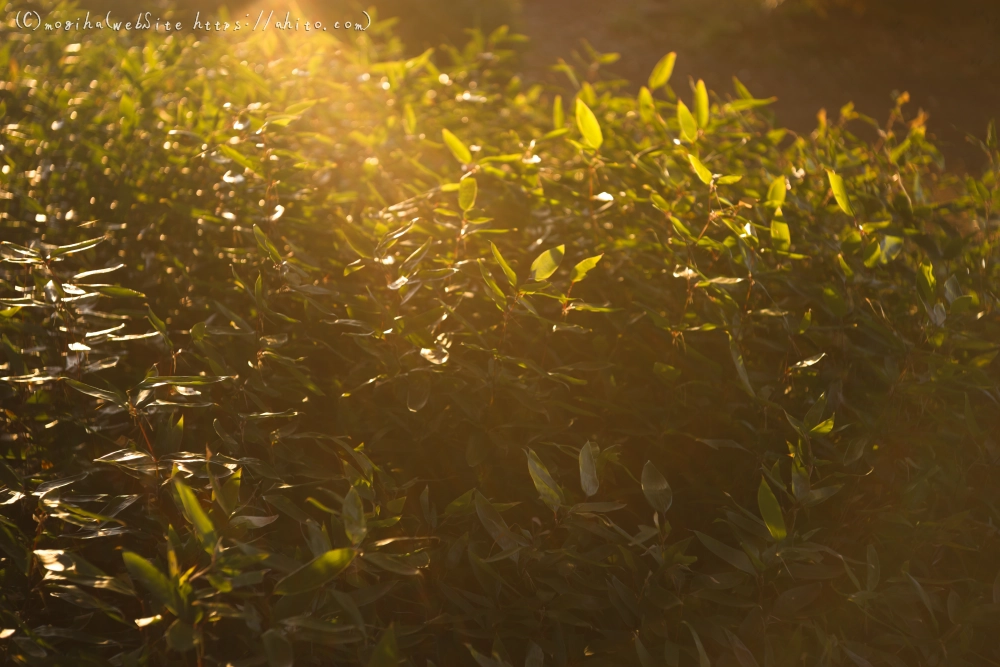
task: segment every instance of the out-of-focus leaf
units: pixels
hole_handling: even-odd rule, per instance
[[[530,269],[530,280],[536,282],[548,279],[557,269],[565,253],[565,246],[561,245],[548,250],[539,255],[532,263]]]
[[[581,487],[587,497],[591,497],[597,493],[599,486],[599,480],[596,465],[597,445],[588,441],[581,448],[579,455],[579,470]]]
[[[764,478],[762,477],[757,496],[759,509],[767,527],[768,531],[774,539],[780,542],[787,537],[787,531],[780,505],[776,497]]]
[[[445,143],[455,158],[462,164],[468,164],[472,162],[472,156],[470,151],[466,145],[455,135],[447,129],[442,129],[442,136]]]
[[[533,482],[543,501],[554,511],[565,504],[565,498],[562,490],[554,480],[546,467],[533,450],[529,448],[526,451],[529,472]]]
[[[643,493],[647,501],[657,512],[664,513],[671,507],[673,498],[672,491],[666,479],[651,461],[647,461],[643,468],[641,476],[641,484]]]
[[[582,99],[577,98],[576,103],[576,121],[578,128],[586,143],[590,147],[596,150],[600,148],[603,143],[604,139],[602,131],[597,119],[593,112]]]
[[[309,591],[320,587],[332,580],[351,564],[356,554],[355,550],[348,548],[341,548],[329,551],[289,574],[275,585],[274,593],[278,595],[293,595]]]

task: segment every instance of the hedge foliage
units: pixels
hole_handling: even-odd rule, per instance
[[[467,47],[406,58],[387,21],[364,32],[231,35],[0,30],[2,196],[0,202],[1,480],[0,648],[7,663],[27,665],[512,665],[887,666],[1000,664],[998,376],[997,145],[992,128],[983,145],[994,165],[981,179],[949,179],[926,135],[923,115],[906,115],[903,97],[882,126],[847,106],[806,137],[787,132],[739,82],[722,96],[671,79],[673,56],[665,56],[637,97],[603,71],[615,55],[595,53],[592,66],[570,69],[562,92],[530,85],[516,77],[515,34],[474,34]],[[869,144],[852,133],[867,123],[879,131]]]

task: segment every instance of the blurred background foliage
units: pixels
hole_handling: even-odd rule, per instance
[[[778,124],[773,99],[733,78],[717,93],[668,54],[630,82],[615,74],[618,55],[581,47],[580,59],[556,64],[557,84],[520,76],[525,38],[501,27],[434,50],[409,50],[377,11],[375,25],[361,34],[220,36],[27,32],[6,24],[0,43],[0,454],[0,648],[7,663],[27,665],[431,665],[966,666],[1000,664],[994,631],[1000,621],[998,446],[998,145],[992,123],[975,142],[985,167],[965,175],[947,171],[925,116],[901,93],[878,121],[847,103],[800,132]]]

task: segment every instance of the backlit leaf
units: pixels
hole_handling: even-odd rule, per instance
[[[672,506],[672,490],[664,477],[651,461],[647,461],[643,468],[641,476],[641,485],[643,493],[649,503],[657,512],[664,513]]]
[[[356,554],[355,550],[350,548],[342,548],[329,551],[314,559],[307,564],[292,572],[275,585],[274,593],[278,595],[293,595],[316,589],[333,580],[352,562]]]
[[[592,110],[579,97],[576,101],[576,122],[579,130],[587,145],[595,150],[600,148],[604,140],[603,133],[596,117]]]

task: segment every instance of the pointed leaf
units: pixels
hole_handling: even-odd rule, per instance
[[[495,258],[500,265],[503,271],[506,276],[511,287],[517,287],[517,275],[503,257],[496,245],[491,242],[491,249]]]
[[[776,217],[771,222],[770,228],[771,242],[774,250],[780,252],[788,252],[790,248],[790,232],[788,224]]]
[[[458,199],[459,205],[462,210],[467,212],[475,206],[478,190],[476,179],[468,175],[460,181]]]
[[[603,142],[603,133],[596,117],[593,112],[582,99],[576,99],[576,121],[578,128],[582,135],[586,144],[595,150],[599,149]]]
[[[564,255],[565,245],[562,245],[548,250],[539,255],[532,263],[530,269],[530,281],[536,282],[548,279],[558,268]]]
[[[184,516],[192,525],[204,549],[211,554],[216,546],[216,532],[211,520],[202,508],[196,494],[179,478],[174,478],[174,485],[181,503]]]
[[[367,667],[397,667],[400,659],[394,628],[391,624],[383,633],[372,655],[367,664]]]
[[[843,179],[840,175],[836,174],[833,170],[827,170],[828,177],[830,185],[837,203],[841,210],[848,215],[853,217],[854,213],[850,203]]]
[[[168,577],[149,561],[135,553],[125,550],[122,555],[125,565],[130,577],[141,584],[151,595],[155,601],[177,615],[181,612],[177,592],[173,584]]]
[[[879,583],[880,575],[880,565],[878,556],[874,544],[869,544],[867,548],[866,563],[866,570],[867,574],[866,583],[866,590],[870,592],[874,591]]]
[[[442,136],[445,143],[456,159],[463,164],[468,164],[472,162],[472,158],[471,153],[464,143],[455,135],[447,129],[442,129]]]
[[[353,544],[356,545],[362,541],[367,533],[366,518],[364,512],[362,498],[354,486],[352,486],[344,498],[342,508],[342,518],[346,534]]]
[[[597,453],[595,444],[588,441],[581,449],[579,455],[579,470],[581,487],[587,497],[591,497],[597,493],[599,486],[599,480],[595,461]]]
[[[689,142],[694,142],[697,138],[697,124],[695,119],[688,108],[683,101],[678,100],[677,107],[677,117],[683,139]]]
[[[709,117],[709,110],[710,110],[708,93],[704,81],[699,79],[695,88],[695,97],[694,101],[695,109],[695,114],[698,126],[703,129],[708,125]]]
[[[710,184],[712,180],[712,172],[701,162],[699,158],[692,154],[688,154],[688,159],[698,178],[705,184]]]
[[[782,175],[773,180],[768,188],[767,201],[779,207],[785,202],[787,191],[787,182],[786,177]]]
[[[528,447],[526,451],[529,473],[536,488],[545,504],[555,511],[565,503],[565,498],[561,489],[551,476],[547,468],[534,451]]]
[[[293,595],[309,591],[320,587],[332,580],[345,569],[354,559],[356,552],[350,548],[342,548],[329,551],[289,574],[275,585],[274,593],[278,595]]]
[[[784,540],[787,536],[787,531],[782,512],[776,496],[762,476],[758,492],[758,506],[768,530],[774,539],[778,541]]]
[[[676,60],[676,52],[670,52],[660,59],[649,76],[648,83],[650,89],[654,90],[667,84],[672,76]]]
[[[293,667],[294,663],[294,653],[292,645],[283,632],[274,628],[272,628],[263,633],[262,640],[264,647],[265,656],[269,667]]]
[[[672,504],[672,491],[666,479],[651,461],[647,461],[643,468],[641,476],[641,485],[643,493],[650,505],[658,512],[665,513]]]
[[[735,549],[721,542],[710,536],[698,531],[693,531],[698,538],[707,549],[720,558],[724,560],[737,569],[752,575],[757,574],[747,554],[740,550]]]
[[[576,283],[584,279],[584,278],[597,264],[603,258],[603,252],[602,254],[585,259],[576,264],[572,270],[570,278],[571,283]]]

